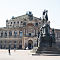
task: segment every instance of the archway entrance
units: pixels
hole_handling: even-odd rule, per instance
[[[30,40],[28,42],[28,49],[32,49],[33,47],[33,42],[34,41]]]

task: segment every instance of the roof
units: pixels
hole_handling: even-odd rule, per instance
[[[29,18],[29,16],[25,14],[25,15],[18,16],[13,18],[14,19],[11,18],[10,20],[21,20],[19,19],[24,20],[30,19]],[[33,16],[33,20],[39,20],[41,19]]]

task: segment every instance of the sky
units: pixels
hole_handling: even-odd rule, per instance
[[[44,9],[48,10],[48,20],[49,18],[51,28],[60,29],[60,0],[0,0],[0,29],[2,27],[6,27],[6,21],[7,19],[11,19],[12,16],[16,17],[19,16],[26,14],[27,11],[32,11],[32,12],[34,16],[39,18],[42,17],[42,13],[44,10]]]

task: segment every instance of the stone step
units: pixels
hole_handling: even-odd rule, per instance
[[[44,54],[42,53],[47,54],[60,54],[60,52],[56,51],[37,51],[37,53]]]
[[[36,53],[40,53],[43,54],[41,53],[50,54],[60,54],[60,48],[56,47],[39,47],[36,52]]]

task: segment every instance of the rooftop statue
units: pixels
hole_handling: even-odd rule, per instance
[[[49,10],[44,10],[43,13],[43,21],[45,19],[47,23],[48,19],[48,13],[47,15],[48,11]]]

